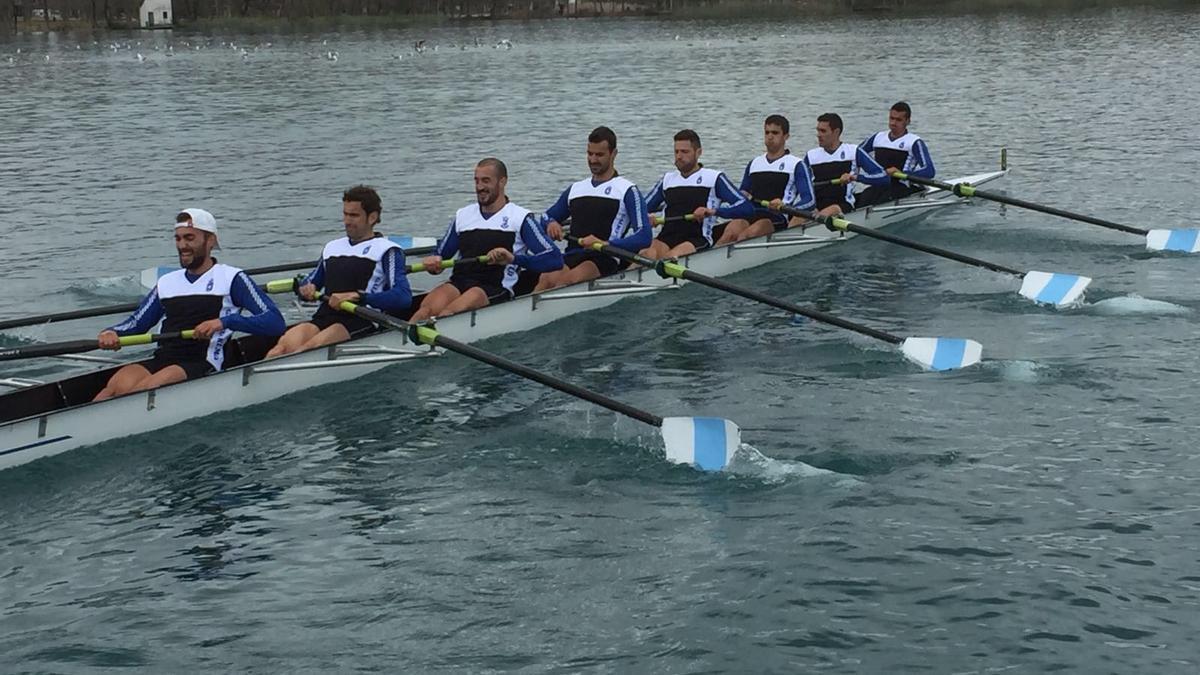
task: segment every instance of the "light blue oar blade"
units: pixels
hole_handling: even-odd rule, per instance
[[[173,271],[180,269],[178,265],[173,267],[161,266],[148,268],[142,271],[140,277],[140,282],[143,288],[150,289],[155,287],[159,278]]]
[[[970,339],[937,337],[933,338],[909,337],[902,342],[901,349],[905,357],[929,370],[940,371],[962,368],[978,363],[981,359],[982,347],[980,343]]]
[[[397,244],[406,250],[414,248],[425,247],[432,247],[437,246],[437,239],[430,237],[390,236],[387,239]]]
[[[1060,273],[1051,273],[1036,271],[1030,271],[1025,274],[1019,294],[1038,303],[1053,305],[1057,307],[1069,306],[1081,300],[1084,291],[1091,282],[1091,278],[1083,276]]]
[[[740,444],[740,428],[733,422],[722,418],[700,417],[668,417],[663,419],[661,430],[665,444],[667,459],[672,462],[693,465],[704,471],[719,471],[725,468],[732,460]]]
[[[1153,250],[1172,251],[1186,253],[1195,253],[1200,252],[1200,229],[1151,229],[1146,236],[1146,249]]]

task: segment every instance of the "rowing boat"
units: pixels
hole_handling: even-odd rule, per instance
[[[16,378],[0,379],[0,384],[14,389],[0,396],[0,470],[85,446],[168,427],[190,419],[258,404],[311,387],[359,378],[393,364],[439,357],[441,351],[413,343],[405,333],[386,330],[328,347],[262,360],[269,345],[261,337],[247,336],[230,342],[224,371],[200,378],[98,402],[90,402],[121,362],[50,383]],[[682,281],[661,278],[651,270],[638,268],[589,282],[520,297],[511,301],[439,320],[438,331],[466,343],[536,328],[567,317],[607,306],[626,298],[677,290]],[[840,243],[857,235],[812,228],[802,232],[794,229],[692,254],[680,261],[688,268],[716,278]],[[902,200],[857,211],[852,216],[861,226],[874,229],[918,218],[964,199],[948,192],[932,188]],[[952,183],[984,184],[1003,177],[1007,169],[954,178]]]

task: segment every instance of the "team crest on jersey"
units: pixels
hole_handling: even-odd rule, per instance
[[[702,176],[698,176],[696,180],[696,184],[698,184],[698,185],[702,183]]]
[[[361,254],[366,255],[368,254],[371,247],[371,245],[367,245],[363,250]]]
[[[609,186],[605,188],[604,193],[607,195],[611,194],[612,188],[613,187]]]
[[[899,146],[900,149],[904,149],[905,145],[905,143],[900,141]]]
[[[509,223],[509,217],[505,215],[502,219],[501,226],[502,229],[508,229]]]
[[[214,280],[210,279],[207,284],[206,287],[206,292],[208,291],[212,291],[214,287]]]
[[[845,151],[843,150],[839,152],[839,157],[840,159],[844,159],[844,157]]]

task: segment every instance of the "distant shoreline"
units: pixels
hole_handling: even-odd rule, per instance
[[[492,13],[501,3],[462,1],[459,14],[415,13],[397,10],[368,15],[352,14],[309,14],[302,16],[281,16],[275,13],[256,13],[252,10],[243,16],[204,16],[192,18],[183,14],[184,6],[178,7],[176,28],[187,30],[276,30],[281,27],[369,29],[554,18],[573,19],[634,17],[656,17],[668,20],[777,19],[842,16],[925,16],[949,13],[959,15],[1012,13],[1039,14],[1124,8],[1197,9],[1196,0],[708,0],[702,4],[688,0],[535,0],[525,3],[505,3],[505,9]],[[115,17],[83,16],[47,22],[40,18],[26,17],[0,29],[0,35],[7,35],[5,28],[15,27],[17,33],[56,31],[76,32],[138,29],[131,19],[122,14]]]

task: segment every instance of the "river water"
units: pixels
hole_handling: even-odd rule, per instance
[[[1007,278],[863,239],[735,276],[735,281],[905,335],[966,335],[984,342],[986,363],[956,374],[927,374],[856,338],[701,288],[635,301],[483,346],[657,412],[723,415],[738,422],[754,451],[732,471],[712,476],[664,463],[652,433],[632,422],[457,357],[404,368],[0,472],[0,671],[77,672],[112,666],[156,672],[213,671],[596,672],[1196,672],[1199,596],[1200,461],[1195,457],[1197,260],[1146,252],[1136,237],[982,202],[941,213],[895,232],[1022,269],[1069,271],[1096,277],[1085,306],[1057,312],[1022,301]],[[944,176],[990,170],[1008,147],[1011,193],[1147,227],[1197,225],[1200,12],[1121,10],[1028,16],[698,23],[643,20],[551,21],[376,32],[219,34],[159,31],[86,37],[28,35],[0,47],[0,317],[136,300],[138,269],[172,260],[170,221],[180,207],[199,204],[218,214],[225,261],[245,266],[309,259],[340,230],[340,191],[360,181],[380,188],[387,232],[435,236],[471,194],[471,166],[488,154],[509,162],[511,197],[538,211],[585,173],[584,136],[600,123],[620,134],[618,168],[646,188],[671,165],[671,134],[692,126],[703,136],[706,162],[735,176],[761,146],[761,118],[778,111],[793,119],[793,150],[811,148],[816,114],[840,111],[852,142],[884,127],[889,104],[906,98]],[[85,337],[107,323],[97,320],[15,331],[0,342]],[[61,364],[6,366],[0,375],[46,376]]]

